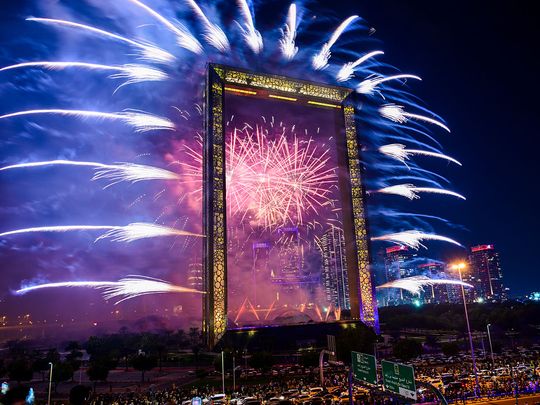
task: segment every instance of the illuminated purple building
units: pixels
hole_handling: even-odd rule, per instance
[[[471,251],[469,258],[471,281],[475,287],[475,300],[480,301],[504,301],[507,297],[507,291],[503,284],[503,276],[498,252],[495,249],[493,244],[487,244],[485,245],[479,245],[471,247]]]

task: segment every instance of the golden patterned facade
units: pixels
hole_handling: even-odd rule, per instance
[[[226,220],[225,155],[223,117],[224,90],[226,85],[234,85],[246,88],[280,92],[298,97],[318,99],[336,103],[331,106],[341,108],[344,114],[347,162],[349,168],[351,193],[348,197],[352,205],[352,225],[348,233],[355,258],[352,265],[353,274],[349,276],[354,285],[360,287],[351,289],[358,297],[351,297],[352,313],[353,317],[377,329],[378,317],[369,263],[368,241],[364,202],[354,116],[354,107],[341,104],[351,93],[350,89],[316,84],[288,78],[242,71],[224,66],[211,64],[208,69],[206,93],[206,120],[205,125],[203,174],[204,182],[204,208],[203,221],[206,235],[203,254],[204,260],[205,300],[203,310],[203,331],[207,345],[212,348],[221,338],[227,330],[227,249]],[[315,104],[325,105],[315,100]]]
[[[221,66],[213,65],[216,72],[225,83],[277,91],[302,96],[314,97],[334,101],[340,103],[350,94],[350,90],[339,87],[320,85],[308,82],[278,76],[258,74],[259,73],[246,72]]]
[[[225,153],[223,123],[223,83],[217,80],[217,76],[209,69],[206,97],[207,113],[206,132],[204,149],[203,176],[205,182],[204,201],[204,226],[206,236],[204,246],[204,281],[206,297],[203,309],[203,333],[208,346],[213,347],[225,333],[227,325],[226,252],[225,180]]]
[[[349,166],[349,172],[351,187],[351,194],[353,214],[354,231],[357,253],[357,257],[360,291],[360,315],[361,319],[365,324],[378,329],[378,317],[371,272],[370,267],[369,244],[367,230],[364,196],[364,192],[361,179],[361,172],[355,120],[355,111],[354,107],[350,105],[345,105],[344,109],[347,155]]]

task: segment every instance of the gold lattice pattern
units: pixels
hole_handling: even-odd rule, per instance
[[[226,330],[226,280],[225,229],[225,171],[224,148],[223,123],[223,89],[220,83],[214,82],[212,85],[212,107],[213,155],[213,163],[214,187],[212,191],[213,195],[213,241],[212,245],[213,261],[213,312],[211,315],[213,319],[213,338],[215,343],[222,337]]]
[[[316,85],[312,83],[286,78],[267,75],[262,75],[254,73],[248,73],[235,70],[231,70],[223,67],[219,67],[213,66],[220,76],[226,83],[231,84],[244,85],[252,87],[278,91],[299,95],[316,97],[329,100],[340,102],[350,93],[350,90],[342,88]]]
[[[355,112],[353,106],[344,106],[347,151],[349,164],[353,212],[355,237],[356,241],[358,261],[361,305],[361,311],[362,321],[371,326],[375,327],[376,319],[376,303],[374,302],[372,282],[369,266],[368,239],[367,235],[361,177],[356,128],[354,117]]]

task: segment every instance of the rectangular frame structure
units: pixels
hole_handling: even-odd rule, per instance
[[[364,196],[355,118],[355,109],[351,99],[352,90],[345,88],[319,84],[278,76],[249,72],[221,65],[209,64],[207,72],[205,115],[205,134],[203,144],[203,225],[206,237],[203,246],[203,272],[205,291],[202,328],[206,346],[213,347],[227,331],[227,261],[225,155],[225,136],[223,120],[225,86],[235,86],[272,91],[275,98],[301,97],[309,99],[308,104],[340,108],[343,113],[345,128],[345,138],[344,163],[348,170],[350,182],[342,185],[347,194],[342,196],[353,209],[345,210],[343,228],[345,238],[347,269],[352,320],[359,320],[378,331],[378,316],[370,265],[369,244],[367,231]]]

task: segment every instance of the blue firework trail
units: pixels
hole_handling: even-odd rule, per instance
[[[409,85],[416,85],[420,77],[402,72],[384,63],[384,52],[375,46],[354,48],[355,43],[370,44],[369,31],[362,19],[355,15],[337,21],[328,21],[329,30],[325,32],[302,17],[309,13],[297,2],[276,12],[273,27],[265,30],[258,26],[254,4],[248,0],[214,3],[192,0],[163,1],[159,0],[123,0],[110,4],[103,4],[103,13],[108,19],[94,17],[95,21],[69,7],[57,5],[45,9],[43,15],[29,18],[20,24],[35,24],[37,32],[56,33],[59,43],[45,60],[14,60],[0,68],[1,82],[17,81],[22,76],[35,84],[33,92],[51,92],[62,105],[40,105],[37,101],[28,102],[28,109],[0,111],[0,126],[12,125],[19,130],[33,128],[57,140],[68,140],[71,149],[82,148],[76,139],[80,132],[86,141],[92,137],[91,132],[106,133],[103,121],[118,121],[128,127],[115,129],[115,133],[140,132],[136,142],[132,139],[115,161],[127,162],[126,155],[134,159],[148,148],[156,151],[166,164],[173,164],[183,156],[169,151],[181,151],[202,133],[203,86],[207,63],[219,63],[245,69],[345,86],[356,90],[355,99],[359,106],[356,118],[362,130],[363,162],[367,172],[366,184],[369,189],[396,188],[409,192],[409,198],[416,198],[407,179],[423,181],[431,186],[417,185],[418,190],[463,197],[455,192],[446,192],[437,180],[448,181],[443,177],[418,165],[429,159],[409,159],[410,154],[427,156],[461,164],[443,153],[441,143],[450,130],[442,118],[425,108],[410,92]],[[372,230],[374,243],[401,243],[415,249],[426,246],[421,242],[440,241],[458,245],[454,239],[433,232],[446,221],[426,214],[397,213],[392,216],[398,229]],[[31,161],[25,156],[2,162],[5,167],[39,167],[39,162],[72,160],[66,153],[52,159],[36,158]],[[186,205],[186,191],[181,186],[171,205],[186,215],[196,217],[201,211]],[[98,87],[79,82],[81,77],[99,77],[103,86]],[[115,88],[106,84],[108,79],[125,79],[124,83]],[[128,162],[122,164],[155,172],[159,169]],[[0,141],[10,146],[18,135],[12,134]],[[64,37],[86,44],[74,49]],[[79,87],[72,87],[73,71],[77,71]],[[384,209],[371,210],[373,216],[386,216]],[[150,198],[155,203],[165,192],[161,190]],[[92,161],[95,167],[119,167]],[[227,19],[223,14],[234,15],[232,23],[223,24]],[[165,207],[158,217],[160,221],[170,209]],[[147,179],[158,182],[162,177],[147,175]],[[163,171],[169,179],[174,179],[176,174]],[[69,119],[69,130],[61,127]],[[350,41],[362,35],[364,41]],[[198,153],[189,146],[189,154]],[[145,193],[134,201],[143,201]],[[272,26],[266,20],[264,27]]]

